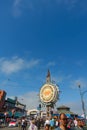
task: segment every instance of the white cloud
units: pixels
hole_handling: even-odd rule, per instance
[[[22,8],[21,1],[23,0],[14,0],[13,7],[13,15],[16,16],[20,16],[22,12],[21,6]]]
[[[81,101],[80,99],[76,99],[74,96],[73,99],[75,100],[71,101],[68,99],[67,98],[65,102],[65,100],[63,101],[62,99],[62,102],[60,98],[56,104],[56,108],[57,108],[63,105],[69,107],[71,112],[73,112],[80,115],[83,113]],[[69,98],[69,97],[68,96],[68,98]],[[86,106],[85,107],[86,109]]]
[[[33,67],[38,64],[40,60],[35,60],[34,59],[30,60],[30,61],[26,63],[26,67],[29,68]]]
[[[19,6],[19,4],[20,4],[22,0],[14,0],[14,6]]]
[[[57,82],[61,83],[67,81],[65,80],[70,80],[72,76],[71,74],[69,75],[64,75],[60,73],[58,74],[60,75],[52,77],[53,81],[55,81],[57,84]]]
[[[83,67],[84,63],[85,65],[85,60],[80,60],[76,62],[76,65],[79,67]]]
[[[55,66],[55,62],[49,62],[47,65],[48,67],[53,66]]]
[[[24,9],[28,8],[26,9],[33,10],[40,9],[48,6],[49,4],[49,7],[53,6],[55,4],[59,6],[59,7],[62,6],[67,10],[70,10],[68,11],[72,10],[76,12],[76,10],[78,10],[77,13],[78,11],[81,12],[87,12],[87,10],[86,6],[87,2],[86,1],[76,0],[54,0],[53,4],[52,1],[48,0],[40,0],[42,1],[36,0],[38,1],[32,0],[14,0],[13,7],[13,12],[15,16],[20,16],[21,14],[24,10]]]
[[[71,81],[71,88],[75,89],[79,87],[77,86],[80,85],[82,89],[85,89],[87,86],[87,81],[85,79],[81,78],[79,78],[79,79]]]
[[[26,104],[27,111],[29,109],[37,109],[38,106],[40,102],[39,103],[39,99],[38,92],[33,92],[35,91],[24,94],[26,95],[21,95],[18,97],[18,101],[19,101],[24,104]],[[76,100],[73,102],[68,102],[68,100],[65,104],[64,102],[61,104],[59,100],[56,104],[55,109],[56,111],[56,108],[60,107],[58,106],[64,105],[70,107],[70,111],[71,111],[80,115],[81,113],[82,115],[82,111],[81,102]],[[44,109],[46,108],[41,108]]]
[[[76,101],[68,103],[68,106],[70,106],[72,112],[74,112],[80,115],[83,113],[82,109],[82,105],[80,100],[78,101]]]
[[[0,61],[0,71],[1,71],[5,74],[11,74],[15,72],[17,72],[23,69],[28,69],[33,67],[37,65],[38,63],[39,65],[39,60],[33,60],[35,59],[28,61],[22,58],[16,57],[12,57],[11,59],[1,58]]]
[[[38,92],[33,92],[35,91],[27,93],[24,95],[22,95],[18,97],[18,99],[21,103],[26,104],[27,109],[34,109],[35,107],[35,110],[38,106],[40,102],[39,103],[39,99]],[[21,101],[21,99],[22,99],[22,100]]]

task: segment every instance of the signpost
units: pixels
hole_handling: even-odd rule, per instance
[[[52,112],[53,114],[52,107],[53,109],[55,104],[59,98],[59,87],[55,84],[54,84],[51,82],[50,73],[48,69],[47,79],[46,77],[46,83],[41,87],[39,95],[41,103],[46,106],[46,112],[48,117],[52,115]]]

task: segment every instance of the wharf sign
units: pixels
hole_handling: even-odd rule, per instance
[[[40,90],[40,99],[43,104],[47,104],[54,103],[58,100],[59,92],[58,86],[54,85],[55,84],[51,84],[45,83],[47,84],[44,84]]]

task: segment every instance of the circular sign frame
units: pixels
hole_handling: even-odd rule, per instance
[[[40,98],[41,102],[45,104],[54,103],[57,101],[58,97],[58,87],[52,84],[45,84],[41,87],[40,92]]]

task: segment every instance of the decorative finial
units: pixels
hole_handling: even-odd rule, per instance
[[[46,82],[49,83],[51,82],[51,78],[49,68],[48,71],[46,78]]]

